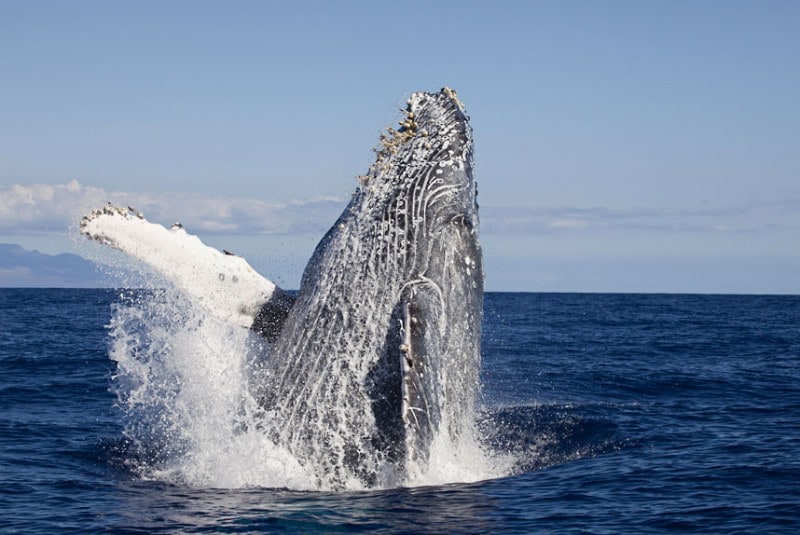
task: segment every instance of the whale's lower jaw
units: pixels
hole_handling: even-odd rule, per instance
[[[446,89],[437,94],[419,93],[412,95],[401,129],[382,139],[378,157],[343,214],[319,244],[304,273],[301,288],[258,380],[262,405],[274,420],[273,435],[277,443],[285,444],[319,476],[321,486],[349,486],[351,481],[378,486],[426,465],[432,443],[437,440],[457,440],[471,421],[478,381],[483,282],[481,252],[477,237],[478,221],[472,167],[472,140],[467,118],[454,93]]]

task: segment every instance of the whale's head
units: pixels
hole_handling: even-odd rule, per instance
[[[382,136],[376,160],[366,175],[360,178],[361,184],[349,211],[343,216],[342,229],[356,229],[370,235],[367,241],[380,251],[371,257],[376,276],[394,280],[393,307],[384,349],[388,361],[401,364],[401,411],[406,461],[425,463],[432,440],[443,432],[452,436],[460,434],[459,426],[470,419],[463,413],[471,411],[478,386],[483,289],[482,255],[478,239],[477,189],[473,174],[473,150],[472,133],[464,107],[453,90],[446,88],[437,93],[413,93],[409,99],[399,129],[391,129]],[[389,404],[378,420],[387,423],[398,408]]]
[[[424,233],[419,237],[430,237],[448,225],[454,224],[476,229],[478,222],[476,196],[477,192],[472,170],[473,150],[472,133],[464,107],[453,90],[446,88],[437,93],[417,92],[409,97],[399,129],[389,128],[381,135],[376,160],[366,175],[359,176],[360,192],[365,195],[365,204],[384,208],[388,213],[407,216],[399,221],[409,227],[416,227]]]

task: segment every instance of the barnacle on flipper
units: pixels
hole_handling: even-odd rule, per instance
[[[93,210],[81,218],[79,226],[82,232],[90,222],[102,216],[121,216],[127,218],[135,216],[141,219],[143,216],[130,206],[126,208],[120,207],[109,202],[101,208]]]

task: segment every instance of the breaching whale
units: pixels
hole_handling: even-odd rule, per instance
[[[455,92],[446,88],[437,93],[413,93],[399,127],[382,135],[374,163],[359,181],[350,203],[319,243],[306,268],[296,296],[282,290],[253,270],[244,259],[212,249],[177,225],[170,229],[149,222],[132,208],[105,207],[82,218],[81,233],[145,261],[219,319],[258,331],[269,343],[268,353],[250,375],[263,414],[264,430],[278,444],[285,447],[327,487],[348,487],[351,480],[369,486],[403,481],[411,472],[424,470],[434,443],[446,448],[471,432],[478,386],[483,295],[483,274],[476,187],[473,176],[473,142],[467,115]]]

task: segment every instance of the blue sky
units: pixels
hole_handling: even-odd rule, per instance
[[[107,200],[136,205],[149,219],[165,223],[179,220],[209,243],[240,252],[265,274],[293,288],[313,246],[344,205],[359,175],[369,166],[380,129],[395,122],[409,92],[454,87],[466,105],[474,127],[488,288],[496,290],[800,293],[800,68],[800,3],[791,1],[603,2],[146,2],[2,1],[0,13],[0,240],[51,253],[100,254],[73,236],[79,213]]]

